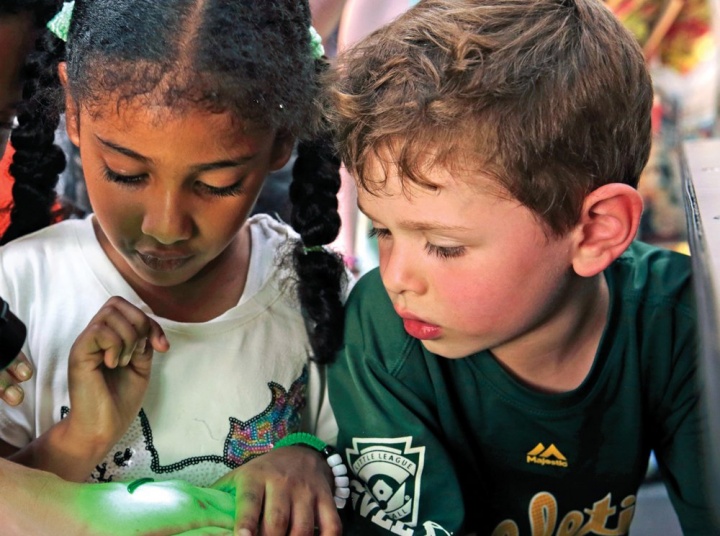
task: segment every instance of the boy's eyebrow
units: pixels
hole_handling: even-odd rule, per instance
[[[445,223],[437,221],[423,221],[401,220],[398,224],[399,227],[406,229],[417,231],[468,231],[472,228],[456,225],[449,225]],[[358,209],[368,217],[371,221],[375,219],[364,209],[358,200]]]
[[[199,164],[192,167],[193,172],[202,172],[225,168],[241,166],[256,156],[253,153],[252,155],[240,157],[236,159],[221,160],[214,162]],[[146,164],[152,164],[153,160],[131,149],[127,148],[95,135],[96,139],[102,144],[108,148],[114,151],[139,161]]]

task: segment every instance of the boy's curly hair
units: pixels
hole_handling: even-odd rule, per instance
[[[368,176],[368,159],[386,150],[405,179],[432,185],[432,178],[423,172],[429,165],[459,166],[471,161],[473,170],[491,177],[522,204],[533,210],[554,234],[563,234],[577,222],[585,195],[605,183],[620,182],[635,186],[649,156],[652,84],[638,42],[599,0],[424,0],[389,25],[377,31],[341,57],[334,78],[332,122],[337,131],[340,155],[361,186],[372,192],[384,178]]]

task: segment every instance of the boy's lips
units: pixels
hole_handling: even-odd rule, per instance
[[[441,327],[424,321],[409,313],[405,312],[396,311],[403,321],[404,328],[408,334],[415,338],[422,340],[431,340],[439,338],[442,333]]]

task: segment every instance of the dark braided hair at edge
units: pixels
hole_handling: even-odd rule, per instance
[[[45,25],[62,6],[62,0],[3,1],[0,14],[33,11],[36,23],[40,31],[35,50],[29,56],[22,74],[24,82],[22,100],[18,107],[18,125],[11,134],[11,143],[15,152],[9,171],[15,180],[12,191],[13,200],[10,225],[0,240],[1,244],[49,225],[52,218],[51,210],[56,198],[55,187],[60,172],[64,169],[66,161],[62,149],[54,144],[54,135],[59,123],[60,115],[53,106],[47,106],[45,88],[59,86],[57,67],[64,55],[64,44],[46,29]]]
[[[175,0],[170,4],[153,0],[76,0],[67,47],[53,37],[46,39],[43,54],[38,57],[32,77],[37,83],[28,86],[28,103],[21,112],[28,129],[18,132],[24,171],[17,180],[16,217],[12,238],[47,224],[47,216],[20,224],[31,213],[46,213],[63,156],[52,148],[52,138],[63,102],[57,72],[58,62],[67,61],[69,90],[76,101],[88,107],[113,95],[120,103],[150,96],[154,104],[232,112],[237,117],[286,131],[300,139],[290,192],[292,206],[291,223],[302,239],[293,245],[292,260],[297,276],[297,290],[306,323],[315,362],[329,363],[342,342],[343,320],[342,298],[347,278],[341,256],[329,250],[311,247],[330,243],[338,234],[340,223],[336,197],[340,186],[339,161],[328,133],[323,133],[322,110],[327,101],[321,75],[328,65],[324,59],[313,60],[309,28],[311,17],[307,0]],[[32,199],[36,209],[29,208]]]
[[[345,280],[344,264],[340,256],[324,248],[309,251],[305,249],[331,242],[337,235],[341,224],[338,209],[337,193],[340,187],[340,164],[330,132],[311,141],[301,141],[298,146],[298,155],[293,167],[293,179],[289,191],[292,204],[291,222],[302,238],[302,243],[296,244],[293,253],[296,271],[300,281],[298,288],[301,304],[311,326],[311,342],[316,360],[321,363],[330,362],[336,350],[340,348],[343,337],[344,318],[341,298]]]

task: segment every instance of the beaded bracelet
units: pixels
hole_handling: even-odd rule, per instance
[[[311,448],[322,454],[325,458],[333,473],[335,486],[334,495],[334,500],[338,509],[344,508],[350,495],[348,470],[341,457],[332,446],[327,444],[315,436],[308,433],[301,432],[289,434],[274,444],[274,448],[285,447],[295,445],[303,445]]]

